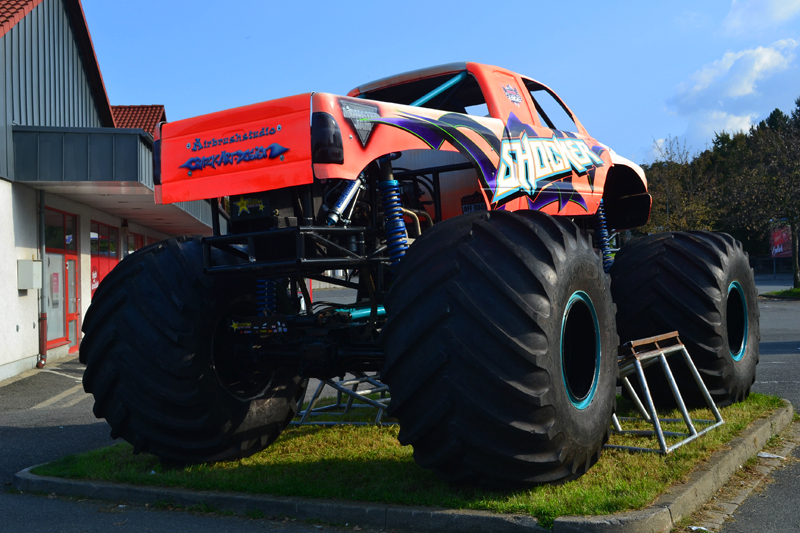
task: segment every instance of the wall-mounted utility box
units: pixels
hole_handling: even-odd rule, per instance
[[[18,290],[38,289],[42,288],[42,261],[26,260],[18,260]]]

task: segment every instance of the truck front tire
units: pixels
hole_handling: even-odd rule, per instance
[[[570,221],[536,212],[491,211],[460,216],[438,224],[420,237],[401,261],[385,305],[389,319],[380,336],[387,358],[382,378],[391,388],[390,415],[400,420],[400,443],[413,446],[415,461],[451,482],[477,482],[488,486],[503,487],[565,482],[578,477],[597,461],[608,434],[615,401],[617,339],[609,283],[589,238]]]
[[[621,342],[677,331],[716,404],[722,406],[741,401],[749,395],[759,357],[759,313],[756,288],[747,255],[739,242],[728,234],[703,231],[659,233],[639,239],[621,249],[611,269],[612,291],[617,308],[617,324]],[[706,403],[682,357],[669,357],[670,366],[687,405],[703,407]],[[659,366],[654,365],[647,370],[649,388],[657,405],[667,407],[675,405],[674,397]]]

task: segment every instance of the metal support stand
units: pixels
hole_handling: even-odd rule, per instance
[[[369,376],[359,373],[354,378],[335,381],[330,379],[320,381],[309,403],[308,407],[297,414],[298,420],[292,421],[291,425],[331,426],[338,425],[393,425],[393,423],[381,423],[390,399],[388,386],[380,382],[378,375]],[[312,419],[318,416],[342,416],[358,408],[373,408],[377,410],[374,422],[318,421]],[[334,404],[318,407],[316,406],[325,387],[332,387],[336,392],[336,400]],[[378,394],[379,399],[372,399],[367,396]],[[305,400],[305,394],[299,402],[301,406]]]
[[[679,339],[677,331],[663,335],[629,342],[620,347],[619,364],[621,381],[643,419],[647,422],[653,424],[654,430],[623,430],[619,421],[640,420],[637,418],[612,416],[612,425],[616,433],[655,437],[659,443],[660,449],[627,446],[605,445],[606,448],[653,452],[667,454],[724,423],[721,416],[686,349]],[[677,352],[682,353],[695,381],[714,416],[716,420],[691,419],[667,361],[667,356]],[[644,368],[660,362],[683,419],[659,419],[656,412],[644,372]],[[666,432],[661,429],[661,422],[681,422],[685,423],[689,433]],[[644,405],[632,387],[628,378],[636,373],[647,405]],[[666,443],[665,436],[686,438],[670,446]],[[699,431],[695,428],[695,424],[711,424]]]

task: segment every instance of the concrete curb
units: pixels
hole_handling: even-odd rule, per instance
[[[507,515],[488,512],[323,500],[266,496],[180,489],[143,487],[103,482],[94,482],[39,476],[30,473],[31,467],[14,475],[13,486],[23,492],[54,493],[65,496],[77,496],[103,500],[148,503],[168,501],[175,505],[188,506],[201,504],[242,514],[259,511],[270,517],[288,516],[302,520],[313,519],[333,523],[358,525],[362,527],[439,531],[547,532],[536,519],[526,515]],[[787,406],[780,409],[769,418],[759,421],[730,443],[730,448],[719,452],[692,474],[686,483],[675,485],[645,510],[594,517],[572,516],[556,518],[552,533],[577,532],[654,533],[670,529],[683,517],[690,515],[704,504],[746,460],[761,450],[769,438],[778,433],[792,422],[794,410],[787,401]]]
[[[704,505],[727,481],[730,476],[746,461],[763,448],[768,439],[781,431],[792,422],[794,411],[790,403],[786,399],[787,406],[779,409],[768,419],[757,421],[729,444],[729,449],[716,452],[706,464],[702,465],[692,473],[686,483],[676,484],[663,494],[649,508],[639,511],[592,517],[562,517],[555,520],[553,532],[621,532],[654,533],[671,529],[682,518],[690,515]]]

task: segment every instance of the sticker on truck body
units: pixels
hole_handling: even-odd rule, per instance
[[[540,181],[572,173],[573,169],[578,174],[585,174],[592,165],[602,166],[603,162],[587,145],[582,139],[560,139],[556,137],[529,137],[525,131],[519,139],[504,139],[502,143],[500,164],[498,169],[495,188],[493,192],[493,201],[498,202],[518,192],[534,195]]]
[[[238,133],[232,135],[219,138],[212,137],[210,140],[204,140],[197,137],[193,143],[187,143],[187,148],[194,152],[208,148],[232,144],[275,134],[281,131],[282,127],[280,124],[275,127],[266,126],[256,131],[251,130],[244,134]]]
[[[357,135],[363,147],[366,147],[375,126],[374,120],[380,118],[379,108],[373,105],[363,104],[359,102],[354,102],[346,100],[339,101],[343,116],[351,126]]]
[[[234,152],[221,151],[221,153],[206,157],[192,157],[178,168],[186,168],[191,171],[202,170],[207,167],[215,169],[219,166],[229,165],[258,160],[266,158],[275,159],[290,150],[276,143],[273,143],[265,148],[260,146],[247,150],[241,150]]]

